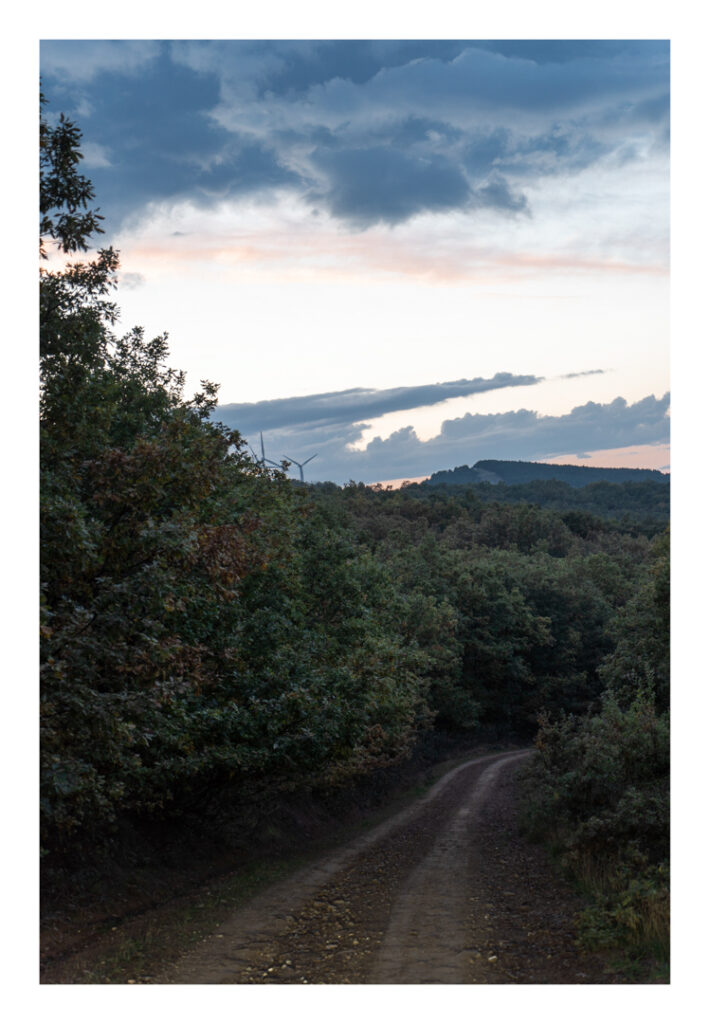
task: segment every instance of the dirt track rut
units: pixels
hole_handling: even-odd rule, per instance
[[[575,950],[570,918],[575,906],[568,888],[551,874],[542,854],[518,838],[514,823],[512,777],[528,751],[478,757],[449,772],[421,800],[348,846],[264,892],[222,924],[218,931],[153,981],[186,984],[333,983],[418,984],[611,982],[599,960]]]

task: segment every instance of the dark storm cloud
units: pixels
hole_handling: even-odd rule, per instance
[[[259,87],[260,95],[271,93],[278,95],[305,94],[313,86],[323,84],[335,78],[345,79],[356,84],[364,84],[384,68],[397,67],[425,57],[448,61],[456,57],[467,45],[464,41],[426,40],[390,41],[335,40],[321,41],[295,47],[285,43],[265,44],[277,51],[284,62],[261,80]]]
[[[165,45],[141,72],[126,74],[114,66],[96,70],[87,101],[85,89],[77,92],[78,114],[70,108],[67,112],[76,116],[86,140],[100,144],[108,155],[109,165],[92,170],[92,178],[103,211],[113,220],[129,213],[146,201],[163,199],[194,190],[202,171],[203,162],[219,152],[230,141],[230,134],[210,119],[209,112],[219,99],[219,83],[216,76],[198,73],[188,68],[174,65]],[[52,107],[57,107],[62,101],[61,93],[55,97],[51,77],[46,85]],[[82,105],[87,102],[89,109],[82,113]]]
[[[304,424],[264,430],[266,456],[277,461],[285,454],[301,461],[317,451],[318,459],[311,466],[306,479],[345,482],[351,479],[365,482],[428,475],[435,471],[488,458],[538,460],[579,452],[668,443],[670,423],[668,414],[670,397],[667,393],[660,399],[650,396],[630,405],[620,397],[607,404],[588,403],[560,416],[544,416],[527,409],[494,414],[469,414],[443,423],[441,433],[428,441],[420,441],[412,426],[402,428],[385,439],[376,436],[363,451],[349,448],[362,437],[362,424]],[[254,447],[259,443],[256,430],[250,438]]]
[[[500,127],[490,131],[478,131],[469,136],[470,140],[462,154],[464,166],[474,179],[484,177],[489,174],[491,169],[513,153],[515,149],[512,133],[507,129]]]
[[[81,110],[86,100],[82,89],[76,95],[76,108],[66,111],[76,117],[86,141],[99,144],[108,156],[107,165],[91,169],[91,176],[109,227],[146,202],[186,197],[203,202],[230,194],[241,194],[300,182],[299,175],[281,165],[272,151],[260,140],[228,131],[210,116],[219,99],[220,87],[217,74],[195,70],[172,62],[167,44],[157,44],[151,60],[137,74],[132,66],[128,73],[114,62],[95,70],[87,109]],[[58,96],[50,98],[52,108],[57,108],[67,87],[57,89]]]
[[[660,122],[664,123],[668,121],[670,112],[670,95],[667,91],[662,94],[636,104],[633,109],[633,113],[637,119],[646,119],[651,122]]]
[[[397,120],[382,126],[373,126],[370,132],[371,138],[381,138],[389,144],[406,148],[420,144],[431,145],[434,140],[439,139],[448,145],[462,137],[463,133],[458,129],[443,121],[434,119],[414,116],[410,116],[402,120]]]
[[[640,139],[660,152],[667,147],[668,120],[669,46],[663,41],[524,40],[504,41],[216,41],[212,42],[58,41],[42,43],[43,84],[53,109],[74,115],[98,158],[91,175],[109,228],[149,202],[189,198],[201,204],[284,188],[325,208],[335,217],[364,228],[379,222],[398,224],[415,215],[461,209],[532,213],[525,189],[541,177],[575,173],[611,156],[619,163],[636,159]]]
[[[493,40],[472,42],[471,45],[498,53],[505,57],[516,57],[542,64],[556,63],[563,64],[583,58],[589,59],[629,57],[656,55],[661,58],[668,57],[668,43],[663,41],[617,40],[564,40],[535,40]]]
[[[395,68],[426,59],[450,63],[468,48],[477,48],[509,58],[519,58],[539,64],[563,64],[583,58],[605,58],[632,57],[648,53],[650,44],[646,42],[603,40],[366,40],[267,41],[256,40],[223,44],[222,51],[228,58],[238,45],[240,51],[263,60],[263,70],[257,81],[257,95],[294,96],[306,95],[312,87],[325,84],[334,79],[342,79],[357,85],[365,84],[383,70]],[[659,42],[655,49],[662,54],[667,53],[667,45]]]
[[[531,375],[516,375],[508,373],[499,373],[492,377],[387,389],[356,388],[343,391],[249,403],[220,405],[215,413],[218,419],[248,435],[252,431],[290,428],[310,431],[337,426],[354,427],[367,419],[373,419],[390,412],[431,406],[449,399],[504,388],[536,384],[542,379]],[[355,438],[359,436],[361,430],[355,430]]]
[[[299,175],[281,165],[271,152],[259,143],[237,138],[218,157],[211,166],[200,174],[196,181],[197,186],[206,197],[221,197],[239,195],[281,186],[298,184],[301,180]]]
[[[486,185],[476,190],[473,194],[474,204],[479,207],[514,213],[529,213],[527,198],[523,194],[514,195],[505,179],[496,173]]]
[[[346,113],[354,110],[359,95],[370,104],[391,105],[425,114],[446,110],[462,120],[472,116],[497,117],[512,112],[525,113],[528,118],[538,114],[541,119],[569,116],[581,117],[621,102],[627,105],[651,99],[668,90],[668,62],[652,50],[646,57],[642,51],[611,57],[601,52],[596,56],[586,56],[563,63],[540,63],[514,56],[506,57],[473,44],[449,63],[429,58],[384,71],[358,89],[351,84],[336,80],[312,91],[314,99],[323,103],[324,108]]]
[[[365,226],[382,221],[393,224],[403,221],[422,211],[443,211],[465,206],[472,196],[468,182],[457,166],[436,154],[428,158],[408,155],[400,150],[382,146],[363,149],[317,150],[312,154],[315,167],[325,172],[328,178],[328,186],[323,198],[331,213],[338,217]]]
[[[492,170],[524,177],[526,181],[532,182],[538,177],[582,170],[612,151],[614,147],[610,142],[606,144],[588,134],[580,133],[575,129],[564,130],[558,127],[545,133],[529,136],[499,128],[488,133],[482,132],[475,133],[463,153],[463,161],[467,171],[473,180],[489,175]]]

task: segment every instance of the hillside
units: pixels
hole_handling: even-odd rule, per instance
[[[480,483],[501,483],[512,485],[527,483],[538,480],[557,480],[576,488],[601,481],[614,483],[652,481],[668,483],[669,477],[657,470],[645,469],[590,467],[573,465],[557,465],[536,462],[493,460],[480,460],[471,467],[463,465],[451,470],[444,470],[433,473],[426,483],[430,485],[448,484],[453,485]]]

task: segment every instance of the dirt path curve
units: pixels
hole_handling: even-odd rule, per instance
[[[513,770],[530,752],[524,751],[478,757],[447,773],[422,799],[346,847],[257,896],[200,945],[155,979],[155,983],[207,984],[280,983],[383,983],[610,982],[599,960],[576,952],[570,928],[574,899],[560,880],[552,877],[542,855],[517,837],[514,820]]]
[[[476,950],[470,947],[468,912],[469,856],[483,805],[503,767],[516,763],[525,755],[518,754],[494,761],[478,778],[431,849],[407,880],[401,893],[393,904],[390,919],[371,979],[381,983],[459,983],[469,980],[469,965]]]

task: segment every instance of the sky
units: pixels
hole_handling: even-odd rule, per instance
[[[50,119],[63,110],[83,131],[84,170],[94,182],[106,232],[101,241],[121,250],[121,329],[141,324],[149,334],[169,333],[172,365],[187,372],[188,392],[206,378],[221,384],[218,415],[259,453],[261,433],[268,459],[309,459],[305,479],[382,481],[412,479],[486,457],[669,469],[669,43],[662,40],[137,40],[45,40],[40,45],[40,63]]]

